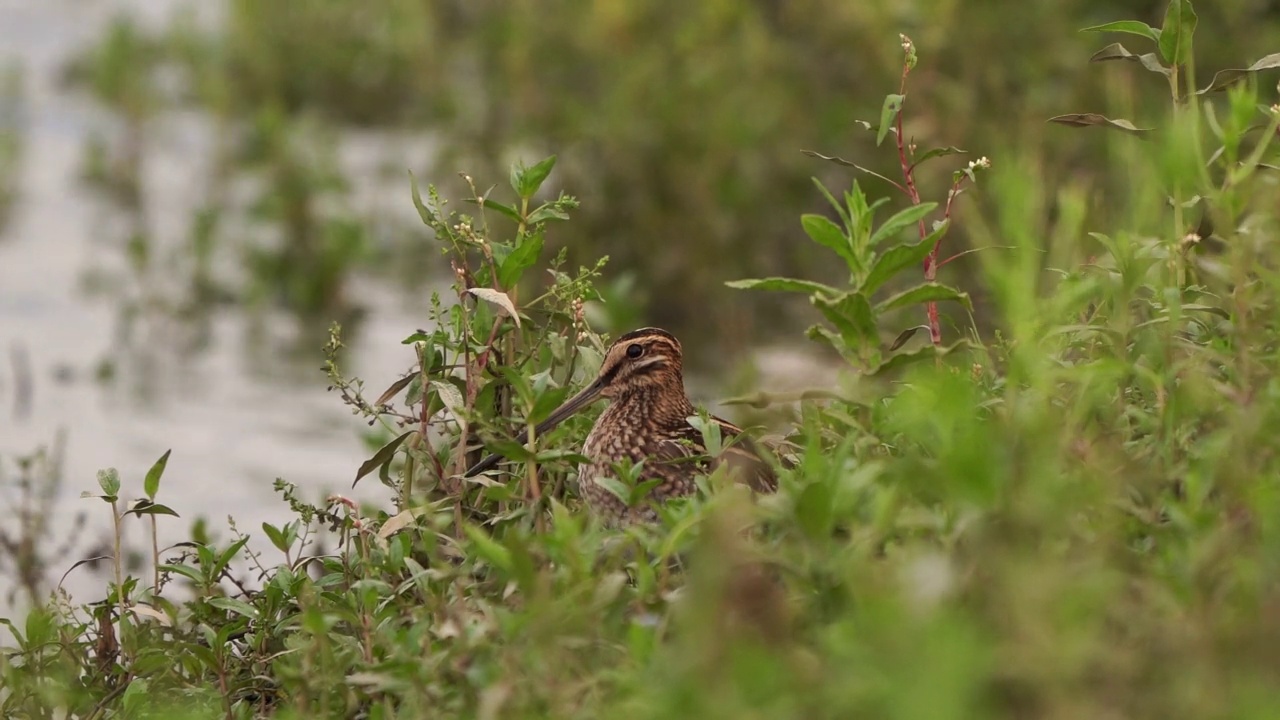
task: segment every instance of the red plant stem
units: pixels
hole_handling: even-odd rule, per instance
[[[906,145],[903,130],[903,107],[900,107],[895,119],[896,144],[907,193],[913,205],[918,205],[921,201],[919,193],[915,184],[913,168],[907,158]],[[931,341],[935,346],[940,346],[942,342],[940,326],[936,302],[929,302],[926,306],[926,310]],[[937,260],[939,248],[935,245],[925,260],[923,266],[926,281],[932,281],[936,278]],[[904,61],[900,84],[899,95],[903,97],[903,104],[905,106],[906,84],[910,69],[909,63]],[[918,223],[918,232],[922,241],[929,235],[923,218]]]
[[[953,202],[958,195],[961,187],[964,181],[967,176],[962,174],[954,182],[948,194],[944,210],[944,221],[948,222],[950,221]],[[941,262],[936,260],[940,248],[936,245],[929,257],[934,261],[931,266],[936,276],[936,269],[944,265],[965,253],[959,253]]]

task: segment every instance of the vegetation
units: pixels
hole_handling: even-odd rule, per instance
[[[57,599],[8,624],[16,639],[0,656],[0,705],[8,717],[505,717],[1270,718],[1280,700],[1280,326],[1280,229],[1277,225],[1275,55],[1195,84],[1191,48],[1198,21],[1189,1],[1173,0],[1158,30],[1133,20],[1091,28],[1151,46],[1109,45],[1096,60],[1119,60],[1164,81],[1169,100],[1147,124],[1062,107],[1055,123],[1110,131],[1110,171],[1126,175],[1110,227],[1097,224],[1083,184],[1049,193],[1040,157],[992,153],[990,161],[922,147],[903,129],[928,96],[907,92],[917,48],[902,36],[899,78],[869,129],[900,174],[853,165],[836,193],[826,181],[810,192],[831,207],[800,222],[836,278],[762,277],[733,285],[806,297],[822,322],[809,332],[849,363],[843,386],[800,399],[755,396],[799,449],[775,496],[755,498],[710,476],[701,498],[667,506],[658,525],[607,531],[583,513],[570,472],[589,417],[576,418],[527,447],[532,427],[594,370],[604,343],[585,321],[603,265],[573,266],[549,238],[578,221],[578,199],[544,192],[558,159],[513,167],[507,192],[468,175],[462,212],[433,187],[413,188],[413,202],[453,269],[455,299],[437,298],[428,325],[405,338],[414,368],[376,396],[343,371],[339,328],[326,347],[333,390],[385,440],[353,480],[385,483],[397,492],[394,508],[362,508],[339,496],[312,507],[283,479],[276,484],[295,519],[260,528],[274,551],[250,552],[246,532],[156,549],[153,573],[129,572],[117,540],[111,589],[102,602],[78,607]],[[95,494],[116,525],[161,522],[187,509],[160,504],[168,454],[139,482],[105,470]],[[985,303],[934,275],[947,259],[972,250]],[[487,447],[514,461],[500,481],[459,475]],[[868,192],[868,175],[904,191],[897,205]],[[948,161],[953,171],[935,205],[931,189]],[[965,224],[970,246],[957,246],[951,224]],[[336,552],[317,550],[326,531],[339,538]],[[973,311],[942,316],[935,302]],[[975,187],[983,201],[957,212]]]
[[[1112,172],[1121,144],[1045,123],[1045,117],[1083,108],[1125,116],[1144,127],[1158,120],[1164,88],[1113,67],[1093,74],[1077,71],[1093,39],[1062,29],[1094,25],[1128,12],[1159,25],[1164,3],[1073,0],[1011,9],[976,0],[920,0],[909,5],[818,0],[702,4],[694,11],[672,0],[616,6],[565,0],[556,3],[393,0],[278,6],[237,0],[215,15],[177,17],[166,30],[146,30],[124,19],[74,66],[122,123],[100,141],[94,157],[112,159],[127,191],[130,162],[151,152],[157,133],[131,131],[140,118],[161,128],[174,110],[200,109],[216,122],[218,156],[209,166],[208,188],[187,238],[155,238],[149,228],[121,242],[126,248],[164,246],[190,281],[161,303],[188,314],[213,302],[262,301],[285,308],[313,327],[340,318],[354,338],[359,299],[346,292],[353,274],[396,277],[414,292],[439,279],[423,271],[415,232],[383,214],[363,211],[351,201],[351,188],[379,182],[333,162],[334,143],[349,128],[421,139],[431,151],[397,154],[392,181],[400,182],[408,156],[417,172],[442,168],[447,192],[466,193],[450,172],[465,169],[478,178],[501,177],[513,157],[560,156],[553,182],[584,200],[578,215],[552,238],[576,265],[614,258],[599,290],[632,312],[593,318],[607,331],[625,331],[627,317],[641,316],[698,343],[737,352],[760,337],[787,338],[805,306],[779,297],[717,292],[723,280],[777,274],[839,282],[821,249],[805,242],[794,222],[796,212],[824,212],[823,199],[812,192],[813,174],[832,187],[847,183],[840,167],[816,167],[804,149],[850,158],[886,177],[898,174],[896,156],[878,152],[873,133],[849,133],[851,118],[875,122],[881,109],[874,89],[899,72],[898,31],[906,32],[930,51],[911,83],[917,97],[906,135],[1037,163],[1050,196],[1069,185],[1084,193],[1090,217],[1106,227],[1132,218],[1124,173]],[[1221,0],[1201,8],[1206,28],[1195,45],[1198,68],[1241,67],[1280,44],[1280,17],[1254,0]],[[974,289],[974,302],[983,304],[977,257],[967,257],[941,270],[943,280]],[[921,183],[946,187],[949,169],[922,166]],[[883,181],[867,177],[863,188],[873,198],[891,192]],[[968,225],[949,231],[953,243],[969,246]],[[283,276],[288,292],[263,291]],[[298,136],[287,149],[269,135]]]

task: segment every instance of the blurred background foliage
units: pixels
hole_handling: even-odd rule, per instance
[[[18,197],[18,176],[22,154],[23,101],[24,97],[23,78],[21,67],[15,64],[0,67],[0,229],[4,226]]]
[[[283,239],[245,253],[248,275],[285,288],[276,294],[289,307],[328,318],[358,298],[346,297],[345,275],[358,267],[398,268],[412,283],[444,273],[426,257],[403,254],[417,230],[394,232],[400,252],[379,252],[350,216],[325,218],[328,198],[344,196],[358,179],[335,177],[320,159],[342,131],[356,128],[431,139],[433,178],[464,168],[479,177],[500,177],[513,159],[560,156],[550,187],[565,188],[583,201],[579,217],[559,238],[580,265],[607,254],[615,307],[595,318],[602,331],[637,322],[661,325],[693,338],[711,338],[730,351],[794,329],[790,303],[726,292],[721,281],[744,276],[791,275],[825,279],[835,271],[803,236],[796,213],[825,211],[810,179],[816,175],[831,187],[848,187],[851,171],[801,154],[802,148],[847,158],[891,177],[898,173],[896,155],[853,121],[876,121],[884,94],[896,91],[903,31],[915,40],[923,61],[912,77],[905,132],[923,147],[957,145],[977,156],[1035,158],[1050,199],[1065,185],[1085,198],[1090,226],[1131,211],[1111,201],[1124,177],[1103,175],[1103,155],[1130,138],[1046,124],[1047,117],[1070,112],[1101,112],[1142,122],[1165,111],[1168,91],[1159,78],[1108,65],[1088,68],[1087,59],[1104,42],[1076,29],[1124,17],[1160,24],[1164,2],[989,3],[967,0],[850,3],[839,0],[656,2],[388,0],[288,3],[233,0],[211,22],[187,13],[150,38],[122,19],[72,71],[127,122],[119,153],[124,197],[129,198],[129,164],[146,118],[161,108],[194,107],[209,111],[223,126],[226,157],[212,167],[228,177],[246,162],[267,167],[255,206]],[[1195,63],[1204,68],[1241,67],[1280,44],[1280,12],[1262,0],[1225,0],[1201,6]],[[925,199],[942,199],[953,165],[939,162],[920,173]],[[943,279],[983,297],[969,258],[946,267]],[[216,192],[203,219],[205,255],[220,237],[212,220],[226,213]],[[963,200],[948,242],[967,247]],[[386,169],[402,188],[404,167]],[[872,195],[889,189],[867,177]]]

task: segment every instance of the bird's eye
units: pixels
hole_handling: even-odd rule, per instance
[[[644,354],[644,347],[639,344],[633,344],[627,347],[626,354],[629,359],[636,359],[640,357]]]

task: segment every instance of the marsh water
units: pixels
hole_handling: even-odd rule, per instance
[[[168,1],[1,0],[0,5],[0,63],[20,62],[24,75],[23,159],[18,200],[0,241],[0,454],[11,459],[65,437],[53,535],[60,544],[72,530],[77,514],[88,513],[87,526],[67,557],[48,557],[54,578],[101,542],[110,523],[106,507],[79,494],[97,488],[96,470],[117,467],[129,497],[140,496],[143,474],[165,450],[173,450],[158,498],[183,515],[161,521],[162,543],[184,539],[194,517],[203,515],[224,539],[228,514],[246,531],[287,519],[287,508],[274,497],[272,481],[281,477],[300,486],[306,499],[315,501],[331,490],[374,500],[385,495],[375,481],[351,490],[352,475],[366,453],[358,434],[361,425],[326,388],[318,339],[298,337],[297,323],[283,315],[250,315],[234,305],[209,309],[196,330],[157,317],[136,322],[124,341],[121,303],[93,287],[123,273],[124,259],[111,229],[118,218],[79,182],[85,142],[91,131],[113,122],[93,102],[59,83],[60,68],[74,51],[93,40],[116,13],[128,9],[142,22],[163,22],[179,3]],[[187,231],[210,140],[209,123],[195,115],[164,118],[154,124],[142,177],[157,243]],[[399,341],[420,324],[426,295],[392,292],[357,278],[352,289],[368,312],[349,348],[347,368],[375,385],[393,380],[413,359]],[[339,156],[352,173],[389,153],[406,152],[376,137],[345,137]],[[102,590],[102,578],[80,569],[65,584],[80,601]],[[385,198],[386,212],[413,211],[404,186]],[[7,519],[16,511],[13,488],[4,488]]]

